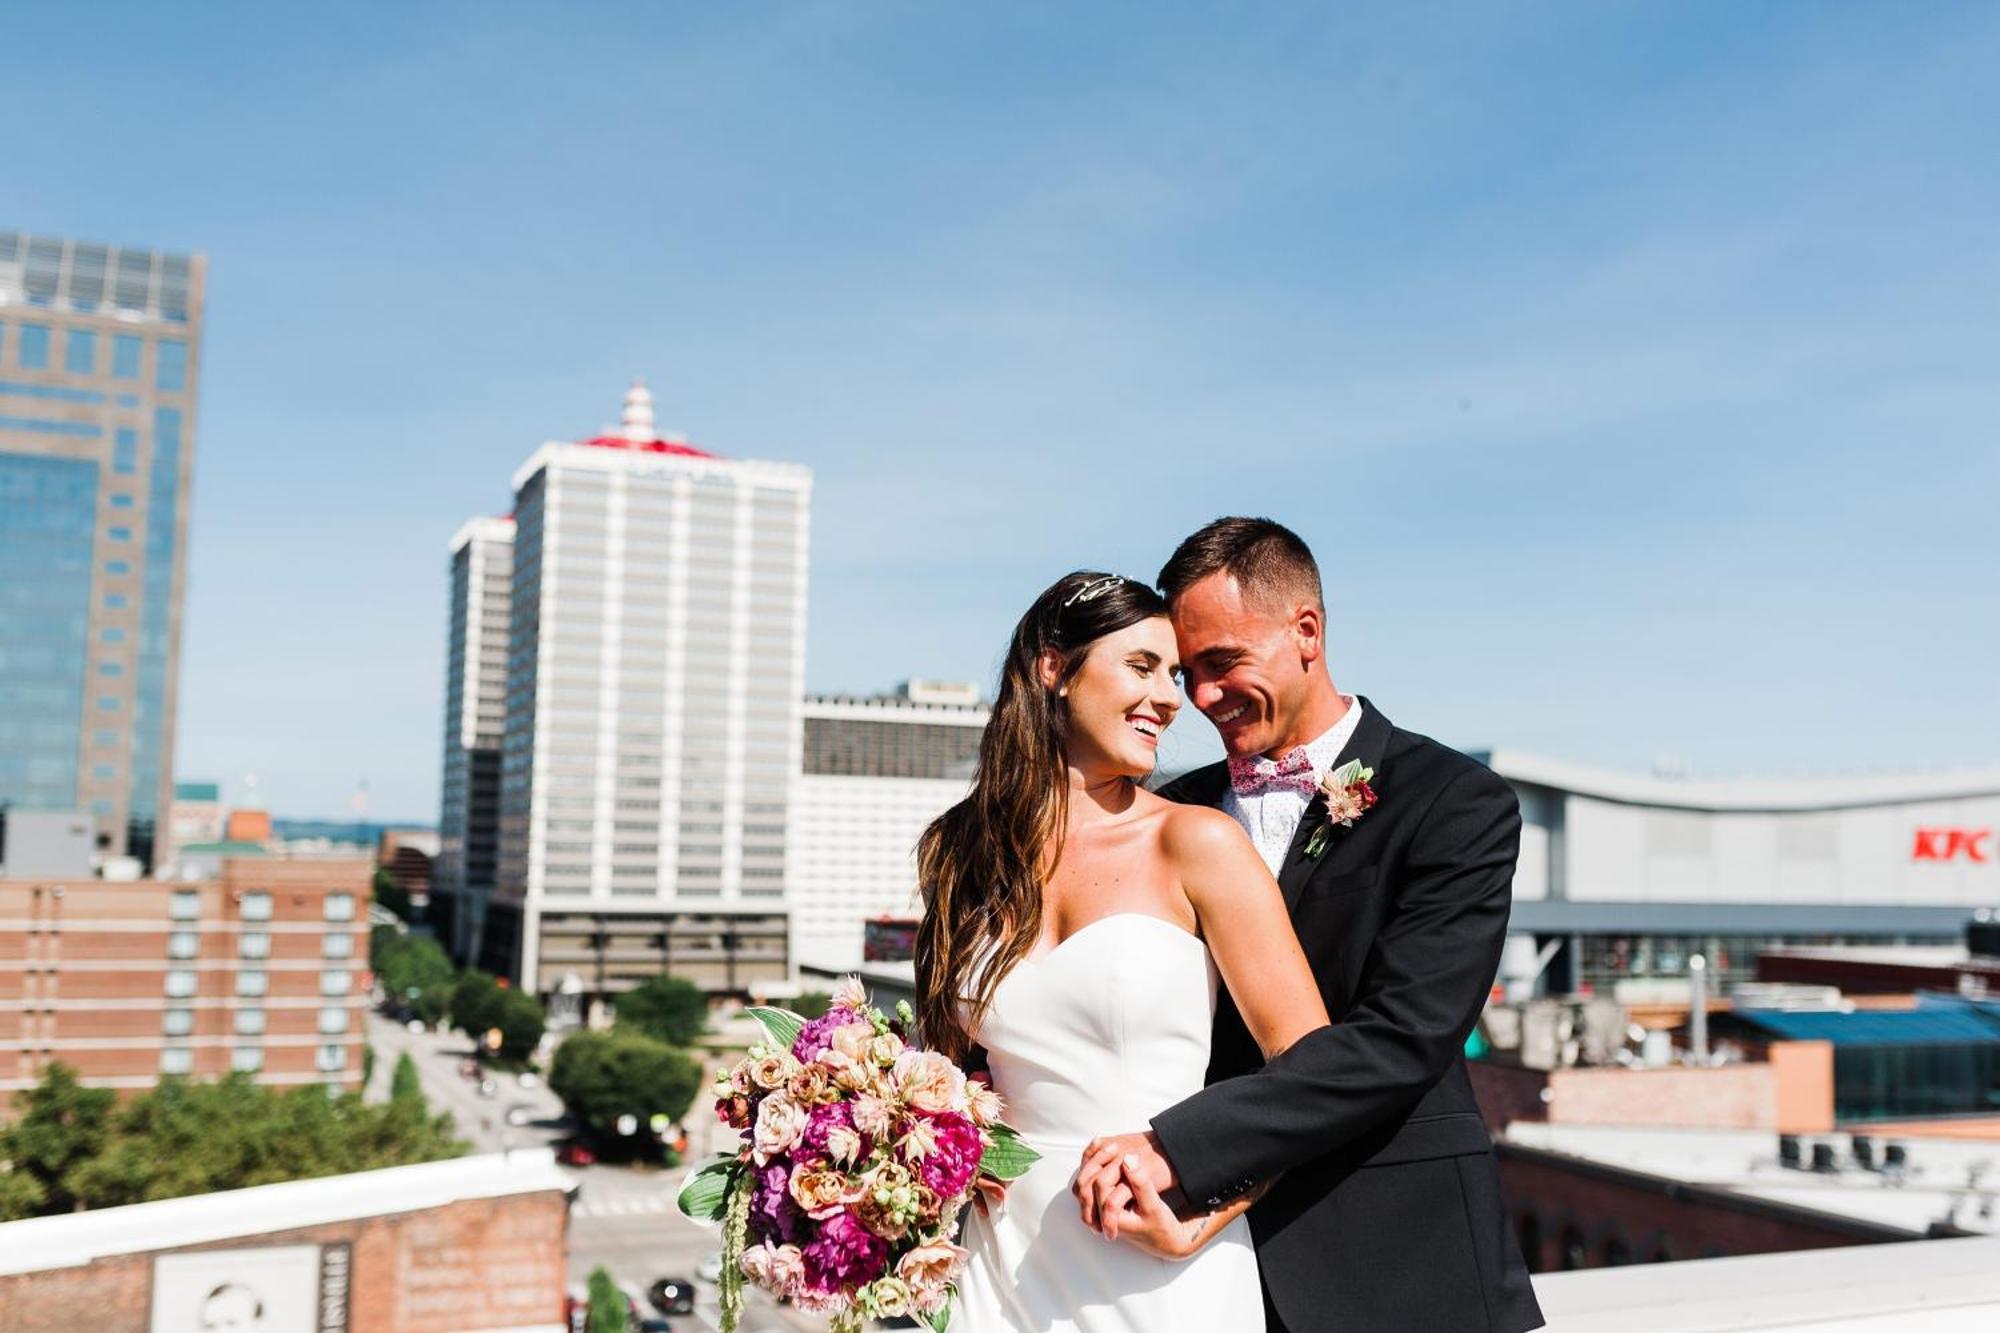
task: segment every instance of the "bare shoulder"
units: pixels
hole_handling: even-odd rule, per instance
[[[1254,855],[1254,848],[1247,834],[1233,818],[1219,810],[1202,806],[1174,804],[1164,812],[1161,824],[1161,847],[1171,862],[1182,865],[1197,864],[1232,858],[1247,853]]]

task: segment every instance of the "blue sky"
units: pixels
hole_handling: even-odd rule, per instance
[[[1328,577],[1337,677],[1404,723],[1466,748],[1502,745],[1635,770],[1668,753],[1702,773],[1910,768],[2000,762],[2000,373],[2000,10],[1985,5],[647,5],[33,6],[10,15],[0,225],[205,252],[211,265],[177,771],[239,788],[250,772],[280,814],[338,814],[365,777],[375,815],[432,818],[436,809],[447,538],[466,515],[506,510],[510,472],[543,440],[595,433],[635,373],[653,384],[663,423],[722,453],[801,460],[816,471],[808,685],[869,692],[912,674],[989,679],[1013,616],[1054,575],[1083,564],[1150,575],[1180,535],[1220,512],[1271,513],[1314,543]],[[1213,731],[1189,713],[1168,761],[1209,754]]]

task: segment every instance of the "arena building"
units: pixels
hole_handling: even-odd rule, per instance
[[[1689,957],[1701,952],[1724,987],[1754,978],[1758,952],[1776,947],[1959,943],[1976,910],[2000,904],[2000,770],[1798,778],[1714,779],[1626,775],[1501,749],[1480,756],[1517,789],[1525,822],[1513,903],[1512,930],[1537,948],[1511,950],[1502,978],[1519,982],[1542,966],[1535,988],[1544,993],[1612,990],[1620,980],[1685,976]],[[1388,800],[1394,774],[1384,772],[1379,785]]]

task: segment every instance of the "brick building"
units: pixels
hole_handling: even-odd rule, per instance
[[[367,986],[367,913],[370,867],[365,860],[246,859],[225,861],[219,877],[206,883],[0,880],[0,1110],[58,1060],[74,1068],[86,1085],[130,1091],[152,1088],[163,1073],[215,1078],[237,1069],[273,1086],[318,1083],[358,1091]]]
[[[569,1180],[545,1151],[516,1151],[0,1224],[0,1328],[10,1333],[191,1333],[212,1328],[256,1328],[293,1333],[430,1333],[474,1329],[495,1333],[562,1333]]]

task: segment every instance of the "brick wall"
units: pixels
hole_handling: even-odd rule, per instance
[[[279,1232],[158,1253],[181,1253],[281,1245],[351,1243],[351,1333],[443,1333],[464,1329],[499,1330],[559,1324],[562,1320],[568,1203],[561,1193],[545,1191],[491,1199],[463,1201],[432,1209]],[[153,1253],[108,1257],[86,1266],[0,1277],[0,1328],[12,1333],[149,1333]]]
[[[1490,1061],[1469,1064],[1475,1092],[1490,1129],[1497,1133],[1516,1120],[1563,1124],[1820,1132],[1832,1128],[1832,1059],[1830,1046],[1822,1042],[1772,1044],[1768,1060],[1699,1068],[1628,1069],[1621,1067],[1572,1068],[1543,1071]]]

